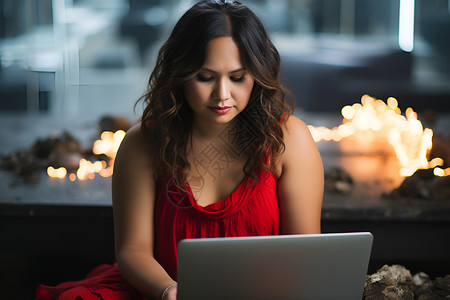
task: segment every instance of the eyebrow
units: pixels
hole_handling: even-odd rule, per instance
[[[211,69],[204,67],[202,67],[201,70],[202,70],[216,74],[219,73]],[[228,74],[234,73],[246,70],[245,68],[241,68],[228,72]]]

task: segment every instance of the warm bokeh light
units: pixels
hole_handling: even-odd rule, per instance
[[[70,181],[74,181],[78,178],[77,177],[75,173],[71,173],[69,176]]]
[[[351,106],[347,105],[342,108],[341,113],[345,119],[352,119],[354,116],[355,111],[354,110]]]
[[[386,102],[365,95],[361,98],[361,102],[342,107],[341,113],[344,118],[342,124],[331,129],[321,126],[308,126],[315,141],[333,141],[338,142],[347,137],[355,137],[361,144],[368,144],[375,139],[379,144],[390,145],[391,149],[386,151],[393,151],[402,167],[398,170],[401,176],[410,176],[418,169],[434,168],[433,173],[437,176],[450,176],[450,168],[444,169],[439,167],[444,165],[443,159],[438,158],[428,161],[427,155],[432,146],[433,130],[424,127],[417,117],[417,113],[410,107],[406,109],[403,116],[398,105],[398,101],[392,97],[388,98]],[[114,133],[106,131],[101,134],[101,139],[95,141],[93,147],[93,153],[97,155],[105,154],[108,158],[109,162],[101,161],[92,162],[85,159],[80,160],[78,170],[74,173],[69,174],[70,181],[93,179],[97,173],[104,178],[112,175],[115,156],[125,134],[124,130],[119,130]],[[54,178],[65,178],[68,171],[63,167],[56,169],[50,166],[47,170],[48,176]]]
[[[433,159],[428,163],[428,168],[434,168],[438,166],[443,166],[444,164],[444,160],[441,158],[437,157]]]
[[[66,168],[62,167],[56,169],[50,166],[47,168],[47,172],[48,176],[49,176],[53,178],[58,178],[62,179],[63,178],[67,175],[67,171]]]
[[[342,124],[331,129],[322,126],[320,127],[309,126],[312,136],[316,142],[323,141],[339,141],[346,137],[353,136],[362,144],[368,145],[375,140],[380,145],[387,145],[391,147],[402,166],[399,172],[401,176],[411,176],[417,169],[426,168],[433,168],[444,165],[444,161],[440,159],[428,161],[427,155],[432,147],[433,130],[426,128],[424,129],[421,122],[417,119],[417,113],[410,107],[405,110],[404,116],[398,106],[398,101],[392,97],[388,98],[386,103],[381,100],[365,95],[361,98],[361,103],[357,103],[343,107],[341,113],[344,118]],[[436,176],[447,176],[447,173],[435,169],[435,173],[442,174]]]
[[[114,158],[122,140],[124,139],[125,133],[123,130],[119,130],[114,133],[109,131],[106,131],[101,134],[101,139],[94,142],[93,151],[94,154],[104,154],[111,158]]]
[[[434,167],[433,174],[436,176],[444,177],[445,176],[449,176],[450,174],[450,168],[443,169],[438,167],[436,167],[435,169]]]
[[[81,159],[77,171],[69,174],[70,181],[94,179],[97,173],[98,174],[103,177],[108,177],[112,176],[114,161],[117,151],[125,135],[124,130],[119,130],[114,133],[106,131],[101,134],[101,139],[94,142],[93,151],[94,154],[99,155],[103,154],[107,156],[109,161],[108,162],[102,161],[98,161],[92,162],[85,159]],[[47,170],[48,176],[54,178],[64,178],[67,174],[67,170],[63,167],[56,169],[50,166]]]

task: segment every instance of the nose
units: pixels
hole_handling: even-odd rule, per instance
[[[230,98],[230,88],[227,83],[226,80],[222,79],[219,81],[218,82],[216,88],[216,96],[218,100],[223,101],[224,101]]]

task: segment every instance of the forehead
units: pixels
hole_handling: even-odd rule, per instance
[[[228,71],[237,69],[242,68],[241,56],[238,48],[232,37],[226,36],[228,37],[222,37],[216,38],[210,41],[208,45],[207,52],[207,56],[203,67],[217,71]]]

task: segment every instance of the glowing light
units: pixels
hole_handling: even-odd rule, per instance
[[[387,105],[393,110],[395,110],[398,106],[398,102],[395,98],[391,97],[390,96],[387,100]]]
[[[399,17],[399,31],[398,40],[399,46],[403,51],[409,52],[413,51],[414,47],[414,22],[415,4],[415,0],[400,0]]]
[[[79,161],[79,165],[77,171],[69,175],[69,180],[72,181],[80,180],[81,181],[94,179],[97,173],[98,174],[103,177],[108,177],[112,176],[115,157],[118,149],[125,135],[124,130],[119,130],[114,133],[106,131],[101,134],[101,139],[94,142],[93,149],[93,153],[97,155],[104,154],[108,157],[109,161],[108,163],[104,161],[98,161],[92,162],[83,158]],[[47,170],[48,176],[54,178],[64,178],[67,174],[67,170],[64,168],[55,169],[50,166]]]
[[[428,167],[429,168],[434,168],[438,166],[443,166],[444,164],[444,160],[441,158],[438,157],[433,159],[429,162]]]
[[[309,126],[312,135],[315,141],[337,141],[350,136],[354,136],[357,141],[367,145],[371,142],[375,141],[384,146],[385,144],[393,150],[401,165],[399,172],[401,176],[411,176],[417,169],[432,168],[445,165],[441,158],[436,158],[431,161],[428,161],[427,155],[432,147],[433,130],[426,128],[425,130],[417,117],[417,113],[409,106],[405,111],[405,115],[401,115],[401,111],[398,107],[398,101],[394,98],[390,96],[385,104],[382,100],[377,100],[365,94],[361,99],[361,104],[357,103],[350,106],[344,106],[341,111],[344,118],[342,124],[331,129],[324,127],[319,127]],[[438,170],[436,174],[445,174],[440,176],[448,176],[448,173],[442,172]]]
[[[56,169],[51,166],[50,165],[47,169],[47,173],[49,177],[53,178],[57,178],[61,179],[65,177],[67,173],[67,170],[63,167],[58,168]]]
[[[70,182],[71,181],[75,181],[77,179],[76,174],[72,173],[69,175]]]
[[[105,154],[109,157],[114,158],[119,146],[125,135],[125,133],[123,130],[119,130],[114,133],[112,132],[106,131],[101,134],[101,139],[94,142],[93,151],[94,154]]]
[[[354,117],[355,113],[354,109],[351,106],[347,105],[342,108],[341,113],[342,114],[344,118],[348,119],[352,119]]]
[[[441,177],[448,176],[450,175],[450,168],[443,169],[438,167],[436,167],[437,168],[434,168],[433,173],[436,177],[437,176]]]

